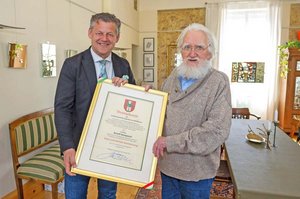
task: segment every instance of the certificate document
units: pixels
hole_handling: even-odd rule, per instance
[[[109,92],[107,96],[103,113],[97,130],[97,134],[91,155],[91,159],[100,162],[122,166],[132,169],[141,170],[145,149],[151,117],[153,109],[153,102],[116,93]]]
[[[157,160],[152,153],[152,148],[155,141],[162,133],[164,119],[167,101],[167,93],[150,89],[147,93],[143,87],[127,84],[123,86],[119,87],[113,85],[110,80],[106,80],[97,84],[84,127],[76,153],[76,168],[72,168],[72,172],[93,177],[109,180],[146,188],[154,181]]]

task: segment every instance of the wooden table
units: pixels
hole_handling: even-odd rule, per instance
[[[236,198],[265,199],[279,199],[300,198],[300,174],[299,170],[300,166],[300,146],[296,143],[285,133],[281,129],[277,128],[276,133],[276,143],[277,147],[272,147],[274,132],[274,127],[272,124],[272,131],[270,137],[271,145],[271,150],[265,148],[266,144],[264,143],[255,143],[247,141],[245,137],[248,132],[248,123],[257,134],[260,131],[256,129],[258,127],[263,129],[262,125],[264,122],[267,127],[267,121],[259,120],[243,120],[233,119],[232,122],[231,131],[228,139],[225,143],[225,146],[230,170],[235,189]]]

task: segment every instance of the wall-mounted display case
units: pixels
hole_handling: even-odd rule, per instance
[[[289,55],[288,64],[289,70],[287,78],[280,78],[279,104],[279,126],[286,132],[291,132],[292,128],[293,118],[300,118],[300,49],[296,48],[289,48]]]

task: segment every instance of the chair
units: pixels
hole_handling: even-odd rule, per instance
[[[232,108],[232,118],[237,119],[250,119],[250,116],[252,116],[256,118],[257,120],[261,119],[261,117],[254,114],[250,113],[249,108]]]
[[[52,189],[52,199],[58,199],[58,183],[64,179],[64,163],[61,154],[59,144],[56,144],[57,140],[57,134],[54,123],[54,112],[53,108],[43,110],[25,115],[13,121],[9,125],[10,135],[13,165],[18,195],[18,199],[24,199],[24,193],[22,179],[33,180],[36,182],[44,184],[50,184]],[[22,160],[25,156],[27,160]],[[32,154],[33,151],[36,154]]]

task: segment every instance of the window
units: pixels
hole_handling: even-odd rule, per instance
[[[273,116],[272,112],[274,111],[274,89],[275,85],[277,48],[278,44],[276,27],[277,27],[279,17],[275,14],[272,6],[267,2],[256,2],[252,3],[229,3],[223,6],[220,33],[219,69],[227,74],[230,79],[232,76],[232,62],[265,62],[264,77],[264,81],[261,83],[241,83],[231,82],[232,102],[232,107],[249,107],[251,111],[257,113],[265,119]]]

